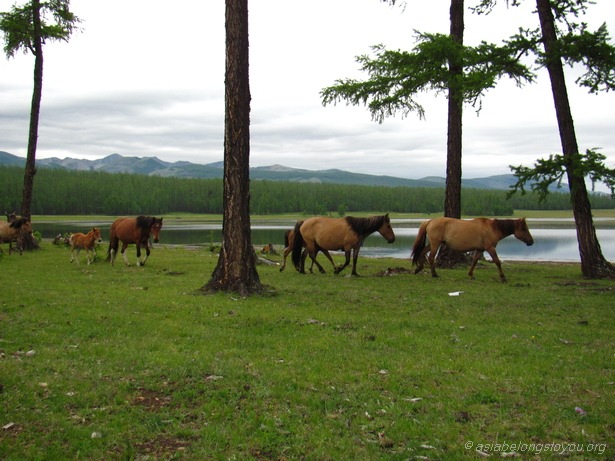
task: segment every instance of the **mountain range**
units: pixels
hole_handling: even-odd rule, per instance
[[[99,171],[111,173],[124,173],[170,177],[214,179],[223,177],[223,161],[207,164],[198,164],[185,161],[166,162],[154,157],[125,157],[116,153],[100,159],[94,160],[67,158],[61,159],[56,157],[36,160],[37,167],[84,171]],[[436,187],[445,187],[445,177],[426,177],[419,179],[408,179],[396,177],[353,173],[337,169],[317,170],[298,169],[278,165],[250,168],[250,180],[290,181],[289,182],[350,184],[375,186]],[[516,182],[516,176],[510,174],[462,180],[463,187],[469,188],[507,190]],[[25,166],[25,159],[0,150],[0,165]]]

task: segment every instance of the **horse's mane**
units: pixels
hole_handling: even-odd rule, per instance
[[[365,237],[371,234],[380,228],[384,222],[389,219],[385,214],[381,216],[374,216],[366,218],[360,218],[348,216],[345,219],[352,230],[358,235],[362,237]]]
[[[493,219],[494,223],[497,228],[504,236],[508,236],[514,234],[515,230],[515,219]]]
[[[143,215],[136,217],[136,226],[142,230],[142,232],[149,234],[152,223],[153,225],[153,220],[154,218],[150,216],[141,216]]]
[[[16,229],[20,228],[20,227],[28,221],[27,219],[22,217],[23,218],[16,219],[11,222],[10,222],[9,226]]]

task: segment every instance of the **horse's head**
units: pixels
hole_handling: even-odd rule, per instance
[[[96,242],[97,243],[102,243],[101,232],[99,228],[94,227],[93,229],[92,227],[92,234],[93,232],[94,239]]]
[[[378,231],[387,241],[389,243],[393,243],[395,240],[395,236],[394,232],[390,223],[390,219],[388,213],[382,217],[382,223]]]
[[[17,220],[17,215],[15,211],[14,211],[10,213],[5,211],[5,214],[7,218],[7,222],[11,223]]]
[[[529,246],[533,245],[534,241],[532,236],[527,226],[526,219],[522,218],[515,220],[515,225],[514,236],[521,241],[525,243]]]
[[[152,219],[152,223],[150,227],[150,230],[153,235],[153,239],[155,243],[158,243],[159,239],[159,235],[162,225],[163,218],[157,218],[153,217]]]
[[[20,218],[11,222],[10,227],[21,230],[19,231],[28,234],[30,234],[32,231],[31,221],[25,218]]]

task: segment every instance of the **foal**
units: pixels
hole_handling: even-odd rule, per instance
[[[69,241],[71,248],[71,257],[70,262],[72,263],[75,258],[74,250],[77,252],[76,256],[77,263],[79,266],[79,253],[81,249],[86,249],[86,255],[87,263],[89,266],[96,257],[95,245],[102,242],[100,229],[94,227],[88,234],[76,233],[71,235]],[[94,254],[91,260],[90,258],[90,250]]]

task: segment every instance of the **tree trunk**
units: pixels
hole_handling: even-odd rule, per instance
[[[461,218],[462,145],[462,129],[463,91],[460,80],[463,74],[463,63],[458,55],[449,60],[448,116],[447,133],[447,163],[444,213],[445,217]],[[459,45],[463,46],[464,26],[464,0],[451,0],[450,13],[450,35]],[[466,254],[443,247],[440,252],[437,263],[441,267],[453,267],[459,264],[467,264]]]
[[[540,21],[544,48],[547,57],[546,66],[549,74],[558,124],[563,155],[566,163],[566,172],[570,190],[573,213],[576,226],[582,272],[585,277],[592,278],[608,278],[615,277],[615,267],[606,260],[602,253],[593,222],[591,208],[584,177],[577,174],[574,166],[579,155],[578,145],[566,87],[563,67],[561,59],[557,53],[557,35],[550,0],[537,0],[537,9]]]
[[[211,279],[202,289],[207,292],[230,291],[246,296],[263,290],[256,268],[257,259],[251,243],[251,233],[249,207],[250,103],[249,72],[248,7],[248,0],[226,0],[226,64],[225,87],[225,129],[224,152],[223,207],[224,208],[221,253]]]
[[[40,11],[40,0],[32,0],[33,10],[33,20],[32,22],[34,31],[33,42],[33,50],[35,58],[34,71],[33,95],[31,104],[29,134],[22,197],[21,216],[29,220],[31,219],[31,211],[33,194],[34,178],[36,171],[36,167],[35,163],[38,137],[38,129],[42,96],[43,68],[43,56],[42,37]],[[38,248],[38,244],[31,234],[21,235],[22,245],[23,249],[33,249]]]
[[[462,122],[463,92],[461,80],[463,73],[463,64],[460,60],[460,54],[449,60],[448,118],[447,139],[447,160],[446,183],[444,213],[446,217],[461,218],[461,190],[462,168]],[[451,0],[450,15],[450,35],[459,45],[463,46],[464,24],[464,0]]]

